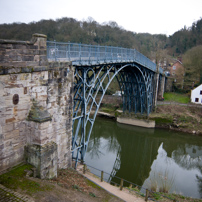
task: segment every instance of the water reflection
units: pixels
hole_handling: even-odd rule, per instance
[[[199,198],[202,197],[202,141],[201,137],[196,137],[166,130],[147,129],[119,124],[113,121],[97,118],[93,130],[89,144],[86,159],[86,163],[106,172],[111,173],[112,177],[106,176],[107,180],[111,180],[115,182],[119,182],[113,176],[117,176],[140,185],[149,186],[154,177],[161,179],[165,178],[166,173],[166,178],[173,182],[171,191],[176,191],[186,195]]]

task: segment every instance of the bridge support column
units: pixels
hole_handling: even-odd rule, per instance
[[[155,85],[154,90],[154,102],[153,100],[154,105],[153,105],[155,109],[157,105],[158,88],[159,86],[159,72],[156,72],[155,76],[154,77],[154,81]]]
[[[157,99],[158,100],[162,100],[163,98],[165,86],[165,76],[162,76],[159,82],[158,94]]]

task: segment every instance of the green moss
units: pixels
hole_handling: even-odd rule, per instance
[[[156,117],[151,119],[156,121],[154,122],[158,125],[165,124],[172,124],[173,120],[171,117]]]
[[[59,89],[63,88],[62,87],[62,83],[59,83],[58,86]]]
[[[56,79],[59,74],[59,72],[57,71],[54,72],[54,76]]]
[[[108,113],[114,112],[114,110],[112,109],[103,107],[102,109],[101,107],[101,111]]]
[[[27,164],[19,167],[14,168],[10,171],[7,173],[0,175],[0,184],[1,184],[8,188],[15,190],[20,189],[30,195],[39,191],[51,190],[54,187],[51,185],[41,185],[38,183],[27,178],[26,179],[26,174],[25,170],[29,170],[34,166]]]
[[[179,121],[187,123],[193,122],[197,121],[193,119],[195,118],[188,116],[180,116],[178,119]]]
[[[51,121],[52,120],[51,116],[48,112],[48,111],[43,108],[43,107],[38,105],[38,103],[34,102],[33,101],[33,105],[30,110],[27,118],[28,121],[40,122],[40,123],[48,121]]]
[[[89,195],[93,197],[97,197],[96,196],[93,192],[90,192]]]
[[[92,186],[90,187],[101,189],[101,187],[92,182],[93,181],[87,180],[87,182],[88,186]]]
[[[161,195],[160,195],[157,193],[152,193],[152,195],[155,200],[159,200],[162,199]]]
[[[121,116],[122,113],[116,111],[115,114],[116,119],[117,117]]]

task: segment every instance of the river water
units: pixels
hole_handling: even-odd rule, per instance
[[[158,190],[165,186],[169,191],[195,198],[202,198],[202,137],[198,137],[183,133],[162,129],[149,129],[121,124],[120,124],[112,120],[97,117],[93,129],[89,143],[87,153],[85,158],[86,164],[110,174],[111,174],[111,178],[108,174],[103,175],[106,181],[120,183],[120,180],[115,177],[119,177],[146,188],[150,188],[155,186]],[[100,176],[101,172],[89,167],[92,173]],[[128,186],[126,183],[124,186]]]

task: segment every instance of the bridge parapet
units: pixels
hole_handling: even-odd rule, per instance
[[[52,41],[47,41],[47,56],[49,61],[72,61],[72,64],[76,66],[87,66],[103,64],[122,63],[137,63],[155,72],[157,71],[156,64],[154,63],[148,58],[139,52],[135,49],[130,49],[119,47],[108,46],[90,45],[83,44],[77,43],[64,43]],[[159,67],[159,72],[163,74],[163,69]]]

